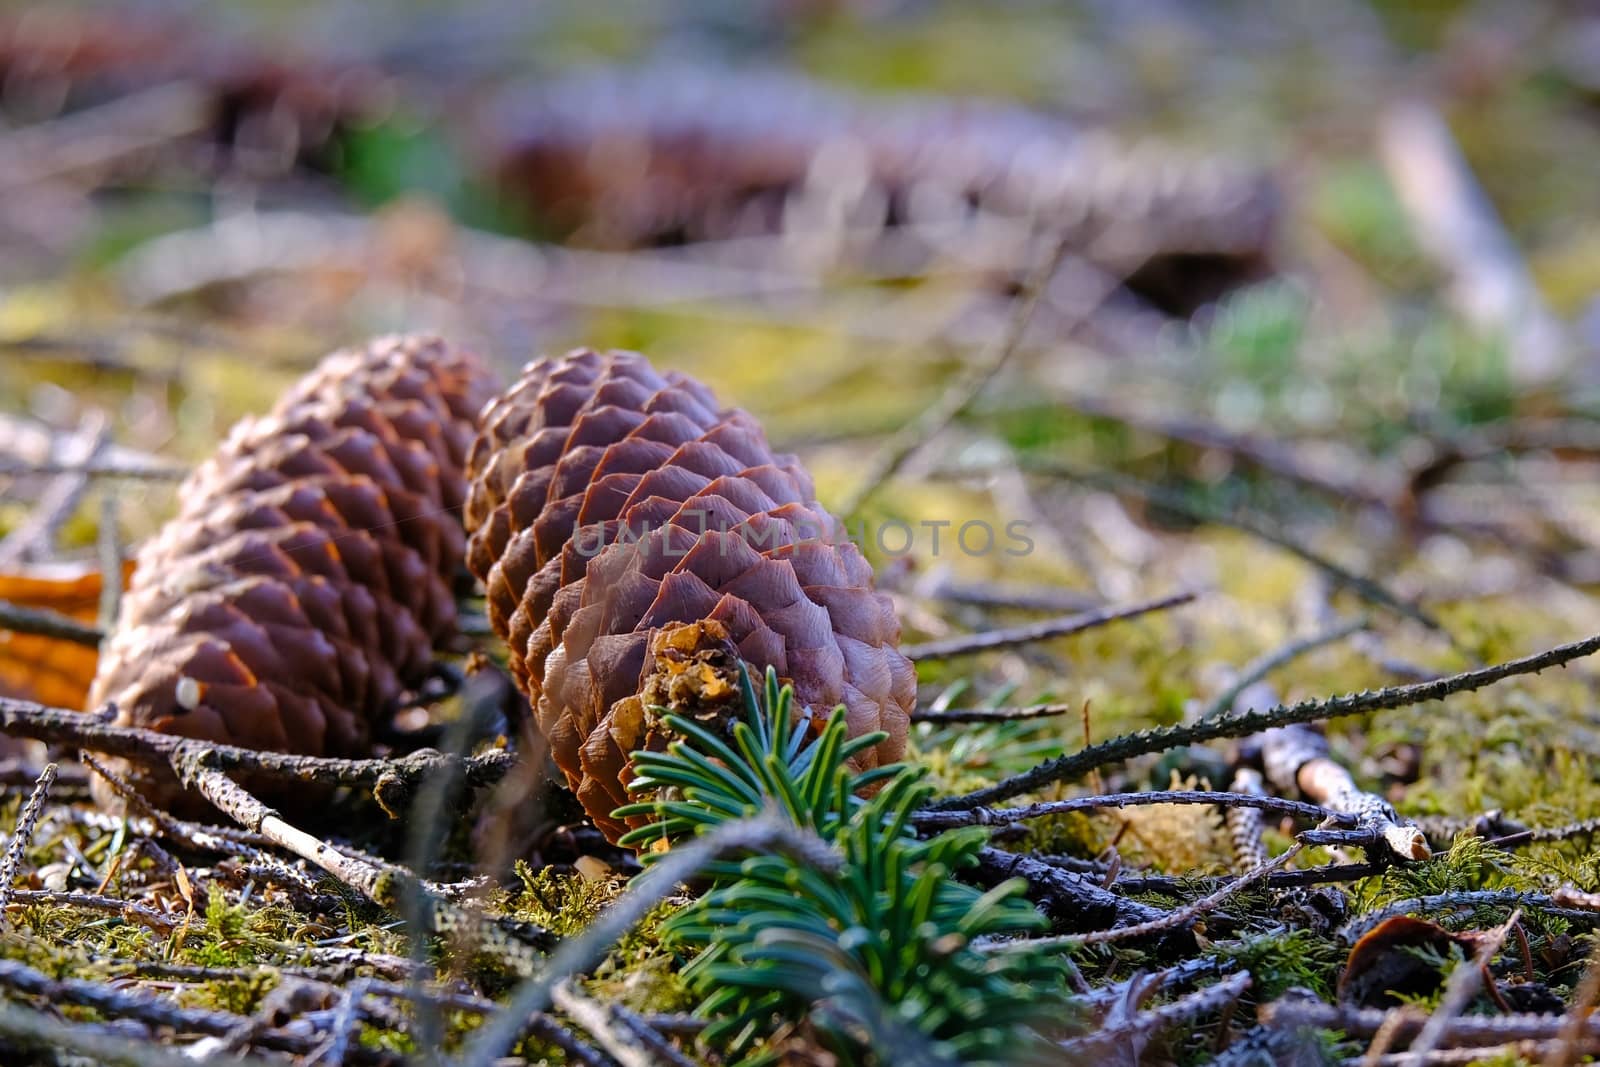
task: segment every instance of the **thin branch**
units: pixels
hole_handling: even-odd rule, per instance
[[[35,477],[68,475],[92,479],[121,479],[137,481],[156,481],[179,482],[190,474],[187,468],[175,465],[159,465],[151,463],[126,463],[94,461],[80,463],[61,461],[31,463],[0,460],[0,477]]]
[[[1085,796],[1045,802],[1009,809],[981,807],[946,810],[924,810],[913,814],[913,823],[920,829],[933,831],[966,825],[1002,826],[1025,820],[1086,810],[1167,804],[1188,805],[1198,804],[1271,811],[1317,820],[1332,820],[1340,824],[1354,826],[1358,817],[1315,804],[1245,792],[1228,792],[1193,790],[1153,790],[1145,791]]]
[[[1097,767],[1146,754],[1223,738],[1246,736],[1282,725],[1332,719],[1369,712],[1407,707],[1482,688],[1510,677],[1536,673],[1600,652],[1600,634],[1513,660],[1424,682],[1222,716],[1203,722],[1130,733],[1043,763],[1029,770],[973,792],[933,802],[928,810],[961,810],[993,803],[1038,789],[1053,782],[1068,780]]]
[[[1232,685],[1219,694],[1197,718],[1202,721],[1223,715],[1232,708],[1246,690],[1276,670],[1313,651],[1342,640],[1367,628],[1370,621],[1363,616],[1338,623],[1319,632],[1294,640],[1262,656],[1246,665]]]
[[[486,1067],[505,1054],[526,1029],[530,1018],[548,1007],[556,984],[595,965],[614,942],[641,920],[659,902],[718,858],[731,853],[779,850],[824,871],[838,870],[839,856],[821,840],[780,819],[764,816],[725,824],[687,844],[673,848],[632,882],[627,891],[583,932],[562,942],[546,961],[541,971],[518,986],[504,1009],[494,1016],[471,1038],[461,1058],[462,1067]]]
[[[1232,881],[1210,894],[1148,923],[1115,929],[1098,931],[1083,935],[1070,935],[1060,938],[1032,939],[1034,945],[1084,945],[1129,940],[1188,926],[1223,903],[1228,899],[1283,867],[1299,853],[1303,846],[1297,842],[1277,857]]]
[[[204,750],[209,765],[220,771],[243,771],[286,780],[372,787],[380,802],[393,813],[403,811],[413,789],[428,774],[438,768],[456,768],[473,787],[489,785],[501,779],[517,761],[515,752],[497,749],[463,759],[425,748],[396,759],[334,759],[283,754],[197,741],[141,729],[112,725],[109,709],[95,715],[0,696],[0,733],[102,752],[151,766],[165,766],[196,750]]]
[[[8,908],[36,906],[79,908],[117,915],[162,934],[168,934],[184,923],[181,918],[163,914],[141,904],[84,892],[14,889]]]
[[[11,1003],[0,1002],[0,1032],[13,1042],[42,1052],[65,1050],[87,1056],[93,1063],[131,1067],[193,1067],[196,1060],[180,1051],[145,1040],[134,1040],[90,1029],[81,1023],[63,1022],[43,1013],[30,1011]],[[244,1067],[264,1067],[266,1061],[253,1057],[248,1059],[230,1058],[229,1062]]]
[[[1340,1031],[1352,1038],[1371,1038],[1391,1018],[1388,1010],[1327,1003],[1307,996],[1289,996],[1260,1007],[1261,1021],[1268,1026],[1316,1028]],[[1516,1013],[1488,1016],[1466,1015],[1448,1020],[1441,1033],[1441,1042],[1456,1046],[1489,1047],[1520,1041],[1549,1041],[1557,1038],[1566,1019],[1563,1015]],[[1413,1016],[1402,1021],[1395,1036],[1401,1041],[1413,1039],[1427,1022],[1422,1016]],[[1586,1043],[1600,1042],[1600,1017],[1583,1018],[1579,1031]]]
[[[1075,242],[1070,235],[1057,238],[1049,254],[1024,281],[1022,296],[1015,300],[1004,330],[988,350],[976,356],[961,375],[921,416],[893,435],[867,462],[867,471],[860,484],[839,507],[840,515],[852,515],[892,477],[914,453],[968,410],[983,390],[1007,366],[1021,348],[1040,301]]]
[[[1158,598],[1128,605],[1069,615],[1028,624],[902,647],[902,652],[914,662],[946,658],[1009,647],[1072,635],[1097,627],[1189,603],[1199,595],[1196,591],[1183,591]]]
[[[943,723],[973,723],[1007,721],[1020,721],[1075,713],[1080,709],[1078,704],[1045,703],[1025,706],[985,708],[923,709],[914,710],[910,719],[914,722]]]
[[[1224,978],[1215,984],[1135,1016],[1127,1022],[1060,1043],[1058,1047],[1065,1053],[1062,1062],[1086,1062],[1093,1055],[1105,1056],[1115,1047],[1115,1043],[1135,1035],[1153,1033],[1180,1023],[1193,1027],[1194,1020],[1222,1009],[1233,1003],[1251,987],[1252,979],[1250,973],[1242,971]]]
[[[72,514],[88,485],[87,479],[73,473],[56,476],[41,495],[29,515],[0,541],[0,570],[11,569],[38,554],[52,543],[59,528]],[[96,412],[85,419],[82,428],[65,442],[68,462],[84,463],[93,461],[108,444],[107,422],[103,414]]]
[[[1028,883],[1028,896],[1051,921],[1054,929],[1080,930],[1130,926],[1149,923],[1166,916],[1162,910],[1110,891],[1082,873],[1065,869],[1026,854],[1006,852],[990,846],[980,851],[978,865],[967,877],[988,888],[1011,878],[1020,877]]]
[[[1026,473],[1065,480],[1115,494],[1134,497],[1153,507],[1179,515],[1196,522],[1231,527],[1295,556],[1323,573],[1335,584],[1349,589],[1363,599],[1443,634],[1445,630],[1437,620],[1414,604],[1394,593],[1377,580],[1357,573],[1308,547],[1304,541],[1258,517],[1236,512],[1226,513],[1200,503],[1182,493],[1113,472],[1088,470],[1051,460],[1022,459],[1021,466]],[[985,468],[956,466],[940,472],[958,477],[985,472]]]
[[[1279,790],[1297,789],[1309,799],[1334,810],[1357,816],[1359,829],[1371,831],[1393,857],[1409,862],[1429,858],[1432,852],[1422,831],[1399,816],[1394,807],[1381,797],[1360,789],[1347,769],[1333,759],[1325,735],[1304,724],[1294,723],[1266,731],[1261,738],[1261,754],[1267,777]]]
[[[14,883],[23,859],[23,855],[31,840],[46,797],[56,777],[57,765],[49,762],[40,773],[29,796],[20,813],[16,827],[0,865],[0,923],[4,923],[4,909],[9,905]]]
[[[110,632],[115,625],[120,609],[124,571],[125,552],[120,530],[119,497],[113,488],[107,487],[101,492],[99,524],[97,532],[97,552],[102,578],[97,618],[102,632]]]
[[[98,981],[68,978],[57,980],[18,961],[0,959],[0,986],[18,993],[42,998],[54,1003],[82,1005],[108,1016],[133,1019],[179,1032],[223,1036],[234,1034],[243,1028],[249,1030],[251,1042],[267,1048],[299,1054],[307,1053],[318,1047],[318,1040],[310,1035],[262,1027],[247,1017],[215,1010],[182,1007],[165,999],[110,986]]]
[[[658,1057],[655,1051],[645,1046],[631,1029],[618,1024],[609,1005],[602,1004],[584,995],[568,979],[556,984],[551,993],[553,1004],[586,1032],[623,1067],[656,1067],[664,1061]]]
[[[1515,909],[1505,922],[1485,935],[1478,943],[1472,960],[1458,963],[1446,983],[1441,999],[1411,1048],[1411,1055],[1421,1058],[1439,1046],[1450,1023],[1461,1015],[1482,985],[1492,959],[1502,946],[1508,933],[1521,918],[1521,909]]]
[[[34,635],[94,648],[98,647],[104,635],[98,627],[83,623],[67,615],[48,609],[28,607],[0,600],[0,629],[22,634]]]
[[[1351,944],[1387,919],[1400,915],[1438,913],[1483,907],[1501,907],[1518,908],[1545,916],[1556,916],[1591,928],[1600,924],[1600,912],[1579,907],[1564,907],[1555,895],[1509,889],[1493,890],[1464,890],[1403,899],[1362,915],[1345,924],[1339,931],[1340,939]]]

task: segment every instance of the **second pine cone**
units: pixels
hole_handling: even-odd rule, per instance
[[[900,627],[887,597],[873,591],[871,567],[815,500],[811,479],[793,456],[774,454],[754,418],[737,409],[720,409],[708,388],[679,373],[659,373],[638,353],[581,351],[528,365],[515,385],[487,408],[468,462],[468,566],[486,585],[490,623],[508,644],[511,668],[566,779],[597,824],[613,840],[627,829],[610,814],[628,800],[629,752],[643,745],[641,710],[655,658],[674,649],[687,656],[716,643],[760,671],[772,666],[796,691],[797,704],[824,714],[843,703],[852,737],[882,729],[889,738],[857,757],[864,769],[901,758],[916,691],[914,669],[898,649]]]

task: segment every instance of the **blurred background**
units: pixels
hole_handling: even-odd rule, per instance
[[[925,638],[1188,588],[1210,592],[1181,613],[977,660],[923,666],[928,700],[1094,699],[1098,730],[1179,719],[1255,653],[1362,611],[1383,634],[1326,655],[1286,684],[1292,695],[1389,682],[1598,630],[1600,397],[1600,4],[1343,0],[1255,3],[816,0],[532,4],[482,0],[449,6],[341,2],[5,6],[0,21],[0,465],[0,595],[95,619],[107,542],[136,542],[170,513],[173,479],[328,349],[386,330],[433,328],[479,348],[509,377],[523,360],[578,345],[630,347],[703,378],[813,465],[823,502],[863,522],[1028,522],[1036,549],[1025,557],[866,545],[912,634]],[[1077,744],[1076,726],[1007,725],[1013,748],[925,732],[922,743],[960,773]],[[1399,715],[1366,754],[1370,773],[1416,782],[1414,751],[1440,725]],[[9,643],[10,688],[70,706],[91,649],[53,676]],[[1513,734],[1559,719],[1563,744],[1590,744],[1562,708],[1533,701],[1483,714]]]

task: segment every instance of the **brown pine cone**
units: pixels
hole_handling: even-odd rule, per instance
[[[637,353],[579,351],[526,366],[520,381],[487,408],[469,461],[468,566],[486,585],[489,620],[509,646],[510,665],[561,770],[594,821],[614,840],[627,828],[610,814],[628,800],[629,756],[652,732],[646,709],[663,690],[660,672],[720,667],[736,656],[760,671],[771,665],[796,688],[797,705],[825,713],[844,703],[852,737],[882,728],[890,737],[858,758],[864,769],[900,758],[915,694],[914,668],[898,650],[899,626],[888,599],[872,590],[870,566],[814,499],[812,481],[793,456],[774,454],[755,420],[743,411],[719,409],[709,389],[679,373],[658,373]]]
[[[428,675],[435,647],[455,633],[453,586],[465,541],[458,516],[466,491],[463,469],[477,414],[494,389],[478,359],[430,337],[398,337],[332,354],[288,392],[266,417],[242,420],[216,454],[190,475],[179,492],[179,513],[143,549],[115,632],[102,657],[87,706],[117,705],[117,723],[246,747],[321,756],[367,755],[372,726]],[[141,772],[141,788],[161,801],[175,798],[172,775]]]
[[[993,244],[1003,227],[982,238],[953,225],[981,216],[1067,239],[1076,253],[1123,280],[1128,289],[1169,314],[1187,315],[1226,292],[1270,274],[1281,198],[1269,177],[1223,159],[1198,157],[1148,143],[1124,144],[1050,114],[1013,106],[932,97],[864,98],[788,74],[647,67],[586,72],[550,83],[510,90],[482,110],[478,127],[483,150],[509,197],[521,199],[545,222],[575,243],[613,248],[791,232],[810,238],[838,229],[842,249],[860,248],[860,235],[881,227],[928,225],[929,258]],[[896,269],[916,271],[915,241],[896,248]],[[1001,270],[996,280],[1009,288],[1015,273]]]

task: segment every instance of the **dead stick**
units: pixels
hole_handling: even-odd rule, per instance
[[[1510,677],[1536,673],[1600,652],[1600,634],[1513,660],[1419,683],[1222,716],[1204,722],[1130,733],[1042,763],[1030,770],[970,793],[935,801],[928,810],[959,810],[998,802],[1056,782],[1068,780],[1091,769],[1154,752],[1224,738],[1245,736],[1287,724],[1333,719],[1361,713],[1407,707],[1482,688]]]
[[[49,763],[38,776],[33,789],[19,816],[16,828],[4,856],[0,861],[0,922],[3,922],[4,910],[9,903],[14,884],[23,858],[23,854],[32,838],[45,799],[56,776],[57,767],[56,763]]]
[[[1169,804],[1192,805],[1198,804],[1271,811],[1317,820],[1331,820],[1342,825],[1355,826],[1357,816],[1336,811],[1324,806],[1247,792],[1226,792],[1195,790],[1152,790],[1147,791],[1084,796],[1044,802],[1017,808],[995,809],[984,807],[916,812],[912,818],[913,824],[923,830],[939,830],[966,825],[1001,826],[1024,820],[1085,810]]]
[[[912,662],[947,658],[1067,636],[1101,626],[1189,603],[1199,595],[1196,591],[1184,591],[1130,605],[1070,615],[1016,627],[966,635],[903,647],[902,651]]]
[[[839,508],[840,515],[852,515],[893,476],[915,452],[967,410],[982,391],[1007,365],[1020,349],[1045,291],[1066,258],[1073,241],[1067,237],[1058,237],[1049,253],[1025,282],[1023,295],[1016,301],[1004,331],[989,350],[975,358],[968,370],[913,422],[900,430],[868,461],[868,470],[860,485]]]
[[[485,786],[500,780],[516,762],[516,754],[507,750],[492,750],[477,756],[457,757],[426,748],[396,759],[337,759],[268,752],[193,740],[110,723],[115,709],[88,714],[0,696],[0,733],[81,748],[116,756],[151,766],[169,765],[183,749],[204,748],[212,766],[221,771],[241,771],[293,781],[370,786],[392,812],[399,811],[409,792],[426,775],[436,770],[458,770],[472,786]]]
[[[0,600],[0,630],[49,638],[89,647],[98,647],[104,633],[97,627],[85,624],[67,615],[47,609],[28,607]]]

